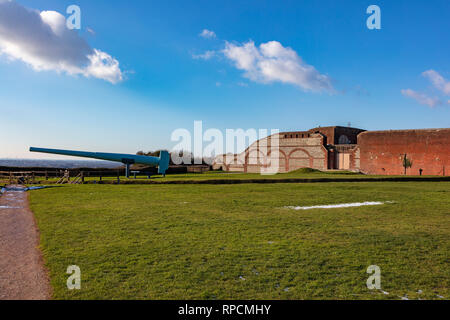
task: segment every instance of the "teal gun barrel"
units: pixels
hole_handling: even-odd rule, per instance
[[[120,162],[126,165],[126,172],[127,178],[129,175],[129,166],[132,164],[141,164],[153,166],[158,166],[158,173],[165,175],[166,170],[168,169],[169,163],[169,153],[166,151],[160,151],[160,157],[126,154],[112,153],[94,152],[78,151],[68,150],[54,149],[42,148],[30,147],[29,152],[37,152],[63,155],[97,159],[111,161]]]

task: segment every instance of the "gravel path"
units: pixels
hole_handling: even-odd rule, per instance
[[[51,289],[46,271],[44,267],[41,253],[38,248],[39,242],[39,232],[36,226],[33,214],[29,208],[28,201],[28,193],[20,190],[22,186],[9,186],[4,194],[0,198],[0,300],[24,299],[29,300],[33,300],[37,299],[41,300],[50,298]]]

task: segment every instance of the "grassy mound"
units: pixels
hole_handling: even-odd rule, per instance
[[[302,174],[319,173],[323,173],[323,172],[317,169],[316,169],[305,167],[306,168],[301,168],[296,170],[290,171],[289,172],[289,173],[296,174]]]

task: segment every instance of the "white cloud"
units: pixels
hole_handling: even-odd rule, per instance
[[[236,68],[245,71],[244,76],[253,81],[263,83],[279,82],[293,84],[298,86],[307,91],[321,92],[319,91],[334,92],[331,80],[327,75],[320,74],[314,67],[305,63],[294,50],[288,47],[283,47],[278,41],[270,41],[262,44],[257,48],[252,40],[241,45],[238,45],[226,42],[223,54],[235,64]]]
[[[119,62],[106,53],[101,51],[97,49],[94,49],[94,53],[87,56],[91,62],[85,70],[85,74],[101,79],[104,79],[112,83],[116,83],[122,80],[122,75],[121,71],[119,67]]]
[[[92,28],[88,27],[86,29],[87,33],[88,31],[91,35],[95,36],[96,34],[96,33]]]
[[[450,81],[446,81],[439,73],[434,70],[428,70],[424,72],[423,71],[422,75],[430,80],[435,87],[441,91],[446,95],[450,95]]]
[[[195,59],[197,59],[208,60],[215,56],[215,51],[206,51],[205,53],[196,55],[194,54],[191,56]]]
[[[29,65],[36,71],[42,71],[53,70],[59,72],[65,72],[72,75],[80,75],[98,78],[114,83],[120,82],[123,78],[118,61],[105,52],[90,47],[85,40],[80,37],[76,31],[66,28],[66,21],[64,16],[55,11],[44,11],[30,10],[13,1],[0,0],[0,53],[5,55],[12,60],[21,60]]]
[[[426,95],[427,94],[420,93],[410,89],[402,89],[401,92],[404,96],[412,98],[421,104],[426,105],[430,107],[434,107],[442,102],[437,98],[432,98]]]
[[[204,29],[203,30],[199,35],[200,36],[206,39],[212,39],[216,38],[216,36],[215,32],[210,30]]]

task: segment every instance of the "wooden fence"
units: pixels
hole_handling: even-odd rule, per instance
[[[30,184],[39,183],[42,181],[49,181],[49,183],[55,183],[55,178],[57,183],[84,183],[86,178],[97,178],[100,182],[104,178],[109,177],[113,177],[117,179],[117,183],[120,183],[120,178],[125,175],[125,168],[109,169],[86,169],[82,168],[72,169],[59,169],[37,170],[18,170],[15,168],[8,171],[0,171],[0,181],[9,183],[10,184]],[[210,166],[202,166],[170,166],[167,172],[170,173],[202,173],[210,170]],[[131,170],[131,177],[136,179],[136,175],[149,177],[158,173],[156,168],[145,168],[147,169],[136,171]]]
[[[117,177],[118,179],[126,173],[123,169],[99,171],[101,170],[89,171],[76,169],[72,170],[62,170],[16,171],[0,171],[0,181],[8,181],[9,184],[33,184],[43,180],[47,181],[57,179],[56,183],[83,183],[86,177],[92,177],[99,178],[100,182],[105,177]]]

